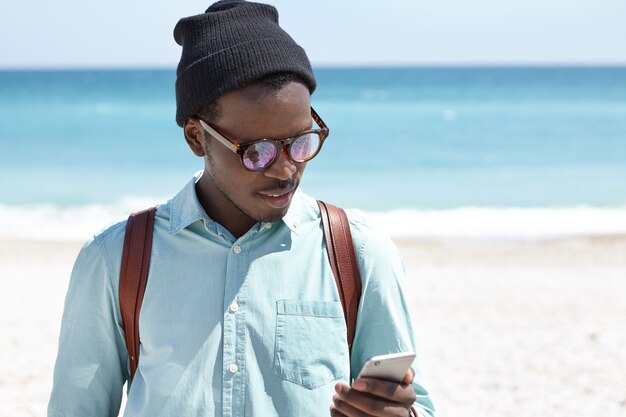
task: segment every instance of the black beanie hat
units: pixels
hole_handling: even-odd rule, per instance
[[[182,127],[185,121],[209,103],[226,93],[244,86],[267,75],[286,72],[295,74],[305,82],[311,92],[315,89],[316,83],[310,63],[305,52],[278,24],[278,13],[274,6],[240,0],[223,0],[215,3],[208,8],[205,13],[180,19],[174,30],[174,37],[177,43],[183,47],[180,61],[177,69],[176,90],[176,100],[177,104],[176,121]]]

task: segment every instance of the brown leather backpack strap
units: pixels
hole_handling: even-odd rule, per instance
[[[333,205],[318,201],[320,209],[328,256],[339,292],[341,300],[347,327],[347,337],[349,349],[351,353],[356,327],[358,308],[361,295],[361,280],[354,246],[348,219],[344,210]]]
[[[125,341],[129,356],[130,372],[129,382],[131,383],[137,368],[139,359],[139,314],[146,286],[150,261],[154,220],[156,209],[155,207],[129,215],[126,227],[120,272],[119,293],[119,302],[125,336]]]

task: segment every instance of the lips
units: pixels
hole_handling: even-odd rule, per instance
[[[259,192],[259,194],[264,201],[270,206],[274,208],[283,208],[288,206],[295,190],[295,187],[287,191],[283,190],[273,190],[269,191]]]

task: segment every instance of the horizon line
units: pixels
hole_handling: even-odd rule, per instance
[[[439,63],[371,64],[362,63],[348,64],[312,64],[313,70],[320,70],[331,69],[335,70],[348,69],[541,69],[583,69],[587,68],[608,69],[626,69],[626,62],[604,63],[581,63],[577,62],[565,63],[543,63],[539,62],[519,63]],[[22,66],[4,66],[0,64],[0,72],[4,72],[69,71],[176,71],[176,66],[156,65],[80,65]]]

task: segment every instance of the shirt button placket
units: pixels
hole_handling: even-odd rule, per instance
[[[224,362],[222,416],[227,417],[234,417],[243,414],[242,394],[245,390],[243,386],[245,375],[244,365],[245,343],[245,315],[243,307],[245,302],[245,275],[246,253],[242,253],[242,246],[247,243],[242,242],[232,243],[227,270],[227,282],[225,290],[225,295],[228,305],[224,319],[223,364]]]

